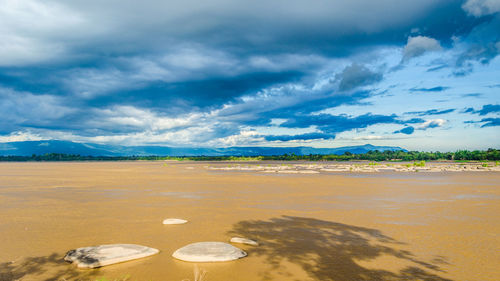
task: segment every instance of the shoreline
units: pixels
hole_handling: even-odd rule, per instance
[[[427,172],[433,173],[444,172],[500,172],[500,165],[498,161],[476,161],[458,162],[450,160],[414,161],[370,161],[366,160],[350,161],[319,161],[297,160],[268,160],[248,161],[226,160],[206,160],[202,161],[190,160],[109,160],[77,160],[73,161],[0,161],[0,165],[19,164],[24,163],[29,164],[42,164],[73,163],[77,164],[96,163],[159,163],[165,166],[172,165],[187,165],[186,169],[193,169],[190,165],[194,165],[205,170],[214,171],[229,171],[252,172],[287,174],[297,174],[360,173],[380,173],[387,172],[404,173]]]

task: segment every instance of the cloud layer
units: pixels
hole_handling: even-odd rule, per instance
[[[112,1],[4,0],[0,13],[0,141],[31,139],[60,139],[84,142],[117,143],[128,145],[157,144],[182,146],[289,145],[337,146],[347,139],[354,141],[375,141],[379,144],[393,144],[393,134],[406,134],[408,145],[418,147],[424,134],[435,134],[433,145],[446,147],[450,142],[444,131],[454,135],[464,134],[464,130],[480,130],[494,136],[499,110],[495,76],[500,68],[500,5],[494,0],[442,1],[427,0],[408,2],[393,0],[316,1],[312,3],[297,0],[249,1],[212,0],[204,2],[190,0],[182,2],[149,0],[138,3],[132,0]],[[483,119],[471,120],[471,113]]]

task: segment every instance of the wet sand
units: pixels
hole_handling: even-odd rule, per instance
[[[228,171],[207,169],[227,164],[181,162],[74,162],[70,163],[0,163],[0,280],[96,280],[103,277],[112,280],[126,277],[130,280],[193,280],[194,264],[175,260],[170,256],[175,250],[189,243],[203,241],[228,241],[233,235],[258,240],[260,246],[235,245],[247,251],[248,257],[228,263],[202,263],[197,266],[207,271],[206,280],[327,280],[498,280],[500,273],[500,173],[494,172],[342,173],[296,174],[258,173],[251,171]],[[160,254],[143,259],[93,270],[80,270],[62,261],[65,251],[79,247],[113,243],[135,243],[160,249]],[[163,225],[162,220],[170,217],[184,218],[190,221],[183,225]]]

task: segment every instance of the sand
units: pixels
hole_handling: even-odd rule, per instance
[[[191,243],[203,241],[227,241],[235,235],[259,241],[259,246],[239,245],[249,256],[232,262],[197,264],[199,268],[207,271],[206,280],[253,280],[497,280],[500,275],[500,173],[488,171],[479,172],[425,172],[411,173],[385,172],[373,173],[351,172],[323,172],[312,174],[263,173],[251,170],[213,170],[209,167],[227,167],[226,163],[163,162],[76,162],[70,163],[0,163],[0,280],[96,280],[100,278],[162,281],[192,279],[196,264],[176,260],[170,256],[176,249]],[[159,249],[161,253],[151,257],[92,270],[82,270],[62,260],[66,251],[83,246],[125,243],[145,245]],[[160,223],[167,217],[177,217],[189,220],[188,224],[168,228]]]

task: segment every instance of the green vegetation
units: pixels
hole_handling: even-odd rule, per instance
[[[352,154],[347,152],[341,155],[329,154],[331,155],[302,155],[288,154],[272,156],[187,156],[183,157],[161,156],[87,156],[53,153],[41,155],[23,156],[0,156],[0,161],[135,161],[139,160],[148,161],[154,160],[193,161],[263,161],[267,160],[288,161],[298,161],[302,160],[309,161],[355,161],[359,160],[374,161],[420,161],[414,163],[414,166],[422,167],[425,166],[425,161],[440,160],[452,160],[457,162],[476,161],[496,161],[495,165],[499,166],[500,154],[500,150],[496,149],[490,149],[483,151],[476,150],[474,151],[460,150],[456,152],[443,152],[393,151],[385,151],[381,152],[377,150],[362,154]],[[375,165],[378,163],[370,162],[369,165]]]
[[[416,167],[425,167],[425,161],[423,160],[419,162],[414,162],[413,166],[414,165]]]

